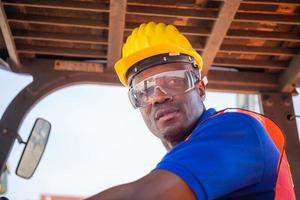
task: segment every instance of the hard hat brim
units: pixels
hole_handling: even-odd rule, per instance
[[[193,49],[190,50],[184,49],[176,45],[173,45],[169,43],[164,43],[166,44],[160,44],[149,47],[121,59],[115,64],[115,70],[120,80],[123,85],[128,86],[128,82],[127,71],[136,63],[152,56],[153,56],[166,53],[179,53],[189,55],[193,57],[194,58],[199,69],[199,71],[201,71],[203,64],[203,62],[201,56]]]

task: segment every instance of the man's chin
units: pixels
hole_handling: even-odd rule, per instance
[[[159,136],[162,140],[172,144],[173,143],[177,143],[183,141],[185,138],[185,134],[182,127],[177,125],[179,123],[168,126],[161,127],[160,130]]]

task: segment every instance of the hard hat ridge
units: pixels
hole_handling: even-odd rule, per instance
[[[202,59],[200,55],[193,49],[187,38],[180,33],[175,26],[162,23],[148,22],[150,23],[144,23],[139,26],[132,31],[131,35],[127,38],[125,43],[122,49],[122,57],[115,65],[115,69],[120,80],[124,85],[128,85],[128,78],[127,73],[130,68],[135,64],[143,60],[157,55],[169,53],[175,53],[187,55],[193,57],[200,71],[202,67]]]

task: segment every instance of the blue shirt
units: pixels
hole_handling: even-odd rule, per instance
[[[250,116],[239,112],[228,112],[208,118],[217,111],[213,109],[208,109],[200,118],[197,126],[186,141],[180,143],[164,156],[155,169],[161,169],[169,171],[180,177],[192,190],[198,199],[240,199],[263,200],[274,199],[274,188],[276,180],[277,163],[280,155],[265,129],[257,120]]]

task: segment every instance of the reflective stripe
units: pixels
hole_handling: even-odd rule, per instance
[[[287,160],[285,155],[284,153],[284,157],[280,165],[279,171],[276,183],[275,191],[275,200],[294,200],[296,199],[293,187],[293,184],[290,172],[290,168]]]

